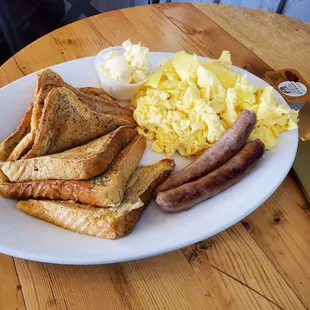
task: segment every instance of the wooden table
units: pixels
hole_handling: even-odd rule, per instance
[[[186,248],[163,255],[142,260],[109,265],[85,266],[67,266],[33,262],[0,255],[0,309],[177,309],[310,309],[310,211],[308,203],[293,176],[289,174],[281,186],[267,202],[240,223],[213,237]],[[223,49],[231,50],[233,63],[263,77],[266,70],[294,67],[310,82],[310,28],[309,24],[278,15],[241,8],[196,3],[198,4],[174,4],[138,7],[110,12],[79,21],[46,35],[25,48],[10,59],[0,69],[0,85],[2,86],[34,71],[54,64],[95,54],[105,47],[119,44],[128,38],[147,46],[153,51],[167,51],[176,52],[182,50],[210,57],[218,57]]]

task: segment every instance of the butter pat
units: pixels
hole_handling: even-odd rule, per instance
[[[103,57],[105,62],[99,66],[102,73],[107,77],[121,83],[125,83],[129,84],[138,83],[144,80],[148,77],[150,65],[149,64],[149,49],[145,47],[141,46],[141,43],[137,44],[133,44],[130,40],[126,40],[122,45],[124,51],[122,55],[115,51],[111,51]]]
[[[105,58],[106,62],[101,67],[102,70],[105,75],[111,79],[124,83],[131,83],[132,81],[132,69],[123,56],[119,56],[117,55],[113,56],[114,52],[111,51],[109,54],[107,54]]]

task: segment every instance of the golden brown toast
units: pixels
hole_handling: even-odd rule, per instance
[[[114,99],[108,95],[103,88],[97,87],[81,87],[76,89],[86,94],[91,95],[92,95],[104,98],[106,96],[110,97],[110,99]]]
[[[133,141],[124,148],[122,150],[113,161],[105,173],[96,177],[86,181],[68,180],[57,180],[33,181],[13,183],[7,182],[0,183],[0,196],[8,198],[26,199],[31,198],[71,200],[93,205],[100,207],[118,207],[123,199],[125,190],[125,185],[141,159],[146,146],[146,141],[144,137],[140,136],[139,138]]]
[[[114,105],[118,105],[125,109],[129,116],[132,116],[132,109],[131,105],[126,105],[118,103],[115,98],[109,96],[102,88],[92,87],[84,87],[80,88],[75,88],[79,91],[87,95],[92,96],[94,101],[98,100],[95,98],[98,98],[106,101],[109,102]]]
[[[9,156],[6,161],[13,161],[17,160],[21,158],[28,152],[29,152],[33,145],[34,141],[34,132],[29,132],[29,133],[25,135],[14,149]]]
[[[115,99],[109,96],[102,88],[90,87],[80,87],[82,88],[77,88],[77,90],[85,94],[98,97],[104,100],[110,101],[110,102],[115,104]]]
[[[32,148],[23,158],[31,158],[61,152],[74,147],[79,146],[110,132],[121,126],[128,125],[133,125],[124,118],[114,116],[107,114],[98,113],[90,109],[80,102],[75,94],[71,91],[64,87],[52,89],[46,98],[45,103],[43,108],[39,125],[35,133],[35,139]]]
[[[61,76],[57,74],[54,71],[47,69],[37,74],[38,76],[33,94],[32,102],[33,104],[33,110],[31,120],[31,130],[35,132],[38,128],[44,104],[45,99],[50,91],[54,88],[58,87],[62,87],[65,83]]]
[[[46,69],[39,73],[36,87],[34,92],[33,99],[34,108],[32,117],[31,126],[32,130],[36,130],[38,128],[42,112],[44,105],[44,101],[50,91],[55,88],[60,87],[65,87],[75,93],[80,101],[88,107],[93,110],[99,113],[109,114],[117,116],[121,116],[131,122],[134,122],[132,115],[132,111],[126,108],[122,107],[116,102],[110,99],[106,100],[97,96],[93,96],[80,91],[68,84],[62,79],[60,75],[50,69]]]
[[[132,111],[132,107],[129,105],[124,106],[123,104],[118,103],[116,99],[112,97],[109,96],[104,90],[104,89],[97,87],[81,87],[79,88],[75,88],[79,91],[85,94],[96,98],[100,98],[113,104],[114,105],[118,105],[122,107],[127,110],[128,115],[131,115],[131,112],[128,111]]]
[[[133,173],[127,185],[124,200],[119,208],[114,208],[104,209],[89,205],[72,202],[49,200],[33,200],[19,201],[16,207],[28,214],[56,225],[79,233],[102,238],[115,239],[128,235],[132,231],[151,199],[153,190],[166,178],[173,169],[175,164],[173,159],[164,159],[152,165],[140,167]]]
[[[103,89],[93,87],[75,88],[67,84],[65,86],[75,93],[81,102],[86,105],[91,109],[99,113],[109,114],[117,116],[121,116],[125,118],[131,122],[135,122],[132,115],[133,111],[127,107],[121,105],[114,99],[106,94]]]
[[[23,118],[22,119],[20,124],[14,132],[8,137],[0,143],[0,160],[4,161],[8,159],[9,156],[22,139],[30,132],[30,124],[33,106],[34,105],[31,105],[26,112]]]
[[[1,169],[0,172],[0,185],[3,181],[4,183],[9,182],[8,178],[6,176],[2,171]]]
[[[19,182],[35,180],[66,179],[85,180],[101,174],[106,170],[116,156],[121,150],[125,146],[136,136],[137,132],[132,127],[124,126],[115,130],[109,134],[83,145],[60,153],[29,159],[23,159],[11,162],[4,162],[0,163],[0,169],[11,182]]]
[[[33,134],[32,137],[34,139],[36,130],[38,129],[46,97],[51,90],[58,87],[66,87],[76,94],[79,100],[85,105],[96,112],[99,113],[109,114],[120,117],[134,124],[135,122],[132,116],[132,110],[122,106],[109,96],[100,88],[87,87],[83,88],[75,88],[65,82],[60,75],[50,69],[46,69],[38,73],[38,77],[34,91],[33,90],[32,104],[29,109],[28,109],[19,126],[10,136],[0,143],[0,160],[4,161],[8,159],[9,156],[17,145],[20,144],[11,158],[20,159],[15,156],[19,154],[24,154],[28,151],[31,144],[28,136],[25,141],[21,141],[31,129]]]
[[[17,146],[17,148],[9,160],[15,160],[20,159],[22,155],[27,153],[33,144],[36,132],[39,126],[44,105],[44,101],[51,90],[58,87],[65,87],[75,93],[78,98],[82,103],[95,112],[117,116],[131,123],[136,124],[132,116],[132,110],[122,106],[116,102],[113,98],[109,97],[102,89],[90,87],[80,88],[75,88],[65,82],[60,75],[50,69],[46,69],[39,73],[35,88],[33,94],[31,107],[28,109],[19,126],[10,136],[0,143],[0,160],[5,161]],[[26,134],[31,131],[32,135],[25,138]]]
[[[31,144],[34,140],[34,134],[38,128],[44,104],[45,99],[50,90],[56,87],[61,86],[65,83],[62,78],[51,70],[47,69],[38,74],[36,85],[33,92],[32,101],[32,105],[27,111],[20,125],[11,136],[6,139],[2,143],[6,141],[6,140],[13,141],[12,146],[9,153],[4,160],[8,160],[8,157],[12,152],[15,147],[17,147],[17,149],[12,156],[10,160],[14,158],[14,160],[19,159],[16,155],[25,154],[30,148]],[[30,135],[23,142],[23,139],[28,132],[32,131],[32,141],[29,140]],[[0,157],[1,155],[1,147],[0,149]]]

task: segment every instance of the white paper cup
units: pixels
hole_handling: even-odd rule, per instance
[[[105,76],[101,70],[100,71],[99,65],[102,65],[105,61],[104,56],[111,51],[114,51],[122,55],[124,54],[125,50],[122,46],[115,46],[111,47],[105,49],[98,53],[95,59],[95,66],[100,78],[101,83],[102,87],[106,92],[109,95],[117,99],[122,100],[129,100],[133,98],[139,91],[144,83],[145,83],[149,76],[144,80],[140,82],[131,84],[125,83],[121,83],[111,79]]]

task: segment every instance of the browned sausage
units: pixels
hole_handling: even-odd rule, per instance
[[[234,156],[226,163],[209,174],[195,181],[184,184],[176,188],[164,192],[160,192],[156,198],[156,202],[162,210],[169,212],[175,212],[189,208],[200,202],[209,198],[228,188],[230,186],[236,183],[248,173],[260,159],[263,156],[265,149],[264,143],[257,139],[248,143]]]
[[[213,171],[229,160],[233,156],[244,146],[254,127],[256,122],[256,114],[252,111],[248,110],[244,110],[239,115],[235,122],[233,124],[225,133],[218,142],[205,151],[200,157],[180,171],[174,174],[167,179],[156,189],[155,194],[174,188],[188,182],[196,180],[205,175]]]

